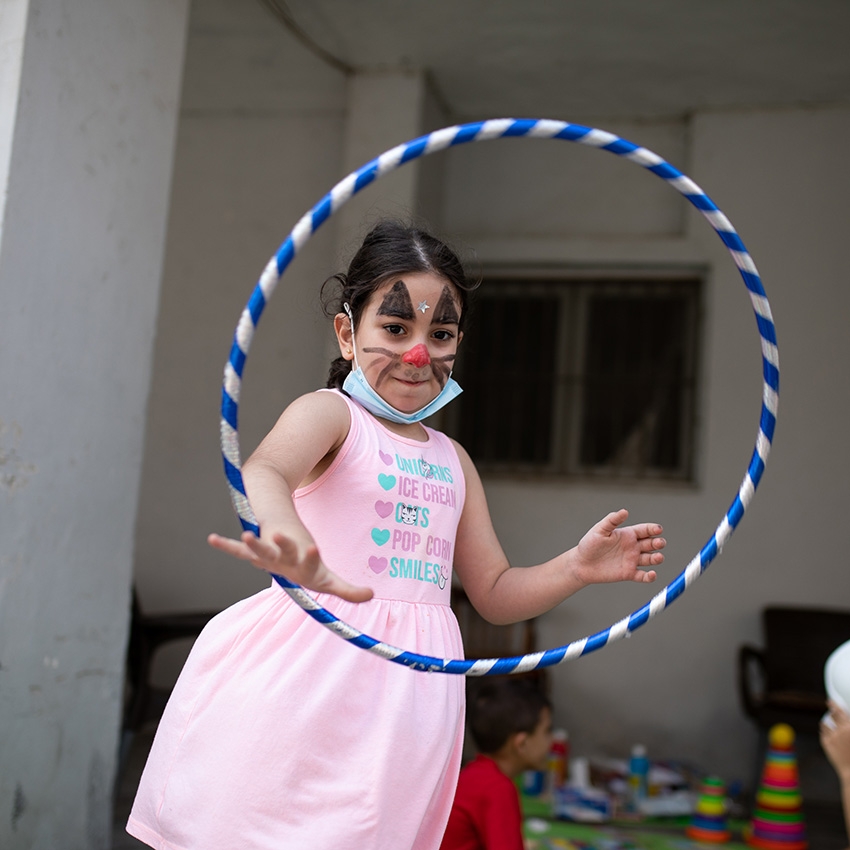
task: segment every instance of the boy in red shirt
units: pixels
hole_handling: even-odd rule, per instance
[[[551,708],[548,699],[527,681],[511,679],[486,683],[477,690],[468,707],[469,727],[479,754],[461,770],[452,810],[440,850],[523,850],[522,821],[519,796],[514,781],[523,771],[544,769],[552,740]]]

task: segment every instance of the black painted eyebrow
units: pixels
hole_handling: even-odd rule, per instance
[[[459,315],[456,303],[452,293],[451,289],[447,284],[443,289],[433,315],[432,324],[459,324]]]
[[[412,320],[415,318],[413,304],[406,284],[402,280],[398,280],[385,296],[377,311],[378,315],[384,315],[393,316],[407,320]]]

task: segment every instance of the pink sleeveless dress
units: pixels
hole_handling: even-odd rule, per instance
[[[230,607],[211,621],[193,648],[160,723],[127,827],[128,833],[159,850],[438,850],[450,811],[461,759],[464,713],[464,677],[415,671],[380,658],[342,640],[303,612],[275,582],[271,587]],[[463,657],[459,628],[448,604],[455,535],[465,496],[464,480],[455,449],[444,435],[427,428],[427,443],[396,436],[356,403],[341,394],[350,409],[351,429],[333,464],[318,480],[294,493],[296,507],[328,566],[354,583],[372,585],[376,597],[361,605],[314,593],[324,607],[363,632],[398,647],[442,658]]]

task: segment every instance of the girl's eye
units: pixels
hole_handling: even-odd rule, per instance
[[[436,330],[433,334],[434,338],[440,341],[448,341],[454,338],[454,334],[447,330]]]
[[[400,325],[394,324],[385,325],[385,330],[393,335],[400,335],[404,333],[404,327]]]

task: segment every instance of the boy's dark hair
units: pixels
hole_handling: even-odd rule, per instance
[[[387,219],[380,222],[369,232],[351,261],[347,272],[334,275],[323,284],[322,291],[325,313],[331,317],[344,311],[343,304],[348,303],[353,316],[355,332],[363,310],[372,294],[392,277],[418,272],[432,272],[445,278],[453,285],[460,301],[461,312],[459,326],[462,331],[468,308],[468,293],[479,284],[469,279],[456,253],[443,242],[423,230],[401,222]],[[340,389],[352,366],[352,362],[338,356],[331,365],[326,387]]]
[[[532,733],[537,726],[544,708],[551,708],[550,702],[544,694],[529,681],[518,679],[485,682],[471,694],[468,705],[468,723],[474,741],[480,753],[491,754],[498,752],[512,735],[521,732]]]

